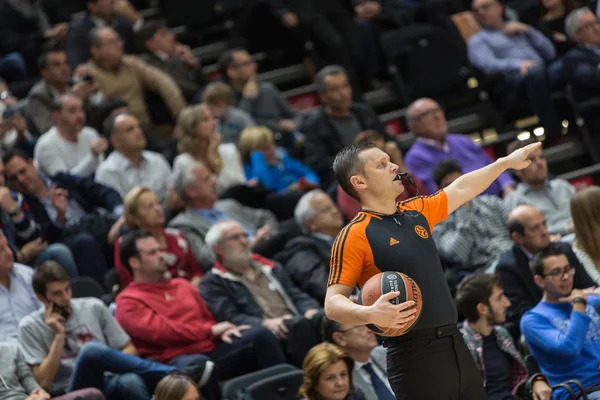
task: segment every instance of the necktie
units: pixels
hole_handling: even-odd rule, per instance
[[[395,396],[386,385],[379,377],[375,372],[371,363],[366,363],[363,367],[364,370],[368,372],[371,378],[372,385],[376,393],[379,400],[396,400]]]

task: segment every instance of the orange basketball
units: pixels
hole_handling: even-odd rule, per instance
[[[390,301],[393,304],[398,304],[412,300],[416,303],[416,310],[415,318],[400,329],[383,327],[372,324],[366,326],[378,335],[390,337],[395,336],[400,336],[408,332],[418,321],[422,308],[422,295],[419,287],[414,280],[405,274],[393,271],[387,271],[385,272],[376,274],[367,281],[362,288],[359,295],[359,304],[369,306],[373,304],[384,294],[395,291],[400,293],[398,297]]]

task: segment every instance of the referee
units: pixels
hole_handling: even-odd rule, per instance
[[[359,201],[362,207],[360,212],[339,234],[332,248],[329,279],[325,303],[326,316],[345,325],[374,324],[385,327],[399,328],[415,318],[412,300],[395,306],[389,302],[398,293],[387,293],[371,306],[361,306],[348,299],[355,286],[361,287],[368,279],[382,271],[400,271],[414,279],[422,291],[423,305],[421,315],[416,325],[405,335],[386,339],[388,377],[398,400],[486,400],[486,395],[480,374],[457,328],[457,312],[443,273],[436,246],[431,236],[432,228],[456,209],[482,192],[506,169],[522,169],[531,164],[527,156],[542,143],[531,144],[485,167],[462,176],[444,189],[431,196],[413,198],[398,204],[394,200],[405,189],[398,177],[398,166],[392,163],[386,153],[368,143],[348,146],[339,152],[333,164],[333,170],[339,183],[345,192]]]

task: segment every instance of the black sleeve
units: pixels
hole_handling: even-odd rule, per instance
[[[311,309],[317,309],[321,308],[315,299],[314,299],[295,285],[281,266],[278,265],[274,267],[273,272],[292,301],[300,313],[304,314],[307,311]]]
[[[511,306],[508,310],[507,315],[507,322],[514,323],[518,327],[521,318],[523,314],[533,308],[535,305],[528,294],[527,289],[524,285],[513,265],[499,264],[497,267],[497,271],[506,296],[511,301]]]
[[[327,288],[326,283],[328,279],[329,269],[329,262],[325,266],[317,255],[310,251],[300,251],[293,255],[285,264],[285,269],[289,274],[294,283],[305,292],[320,302],[324,302]]]
[[[61,173],[58,173],[55,178],[56,182],[66,183],[67,187],[76,187],[82,195],[92,204],[112,212],[116,208],[122,204],[122,199],[118,192],[112,188],[103,185],[96,182],[90,178],[83,178],[78,176]]]
[[[570,245],[565,243],[565,248],[569,262],[575,269],[574,284],[574,288],[580,289],[584,289],[597,286],[595,282],[591,278],[575,254],[574,254]]]

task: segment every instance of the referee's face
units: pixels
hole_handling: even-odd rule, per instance
[[[360,154],[364,163],[364,172],[361,178],[363,182],[362,189],[372,195],[383,198],[391,197],[395,198],[405,190],[401,180],[396,179],[399,171],[398,166],[390,161],[389,155],[377,148],[371,148],[364,151]]]

